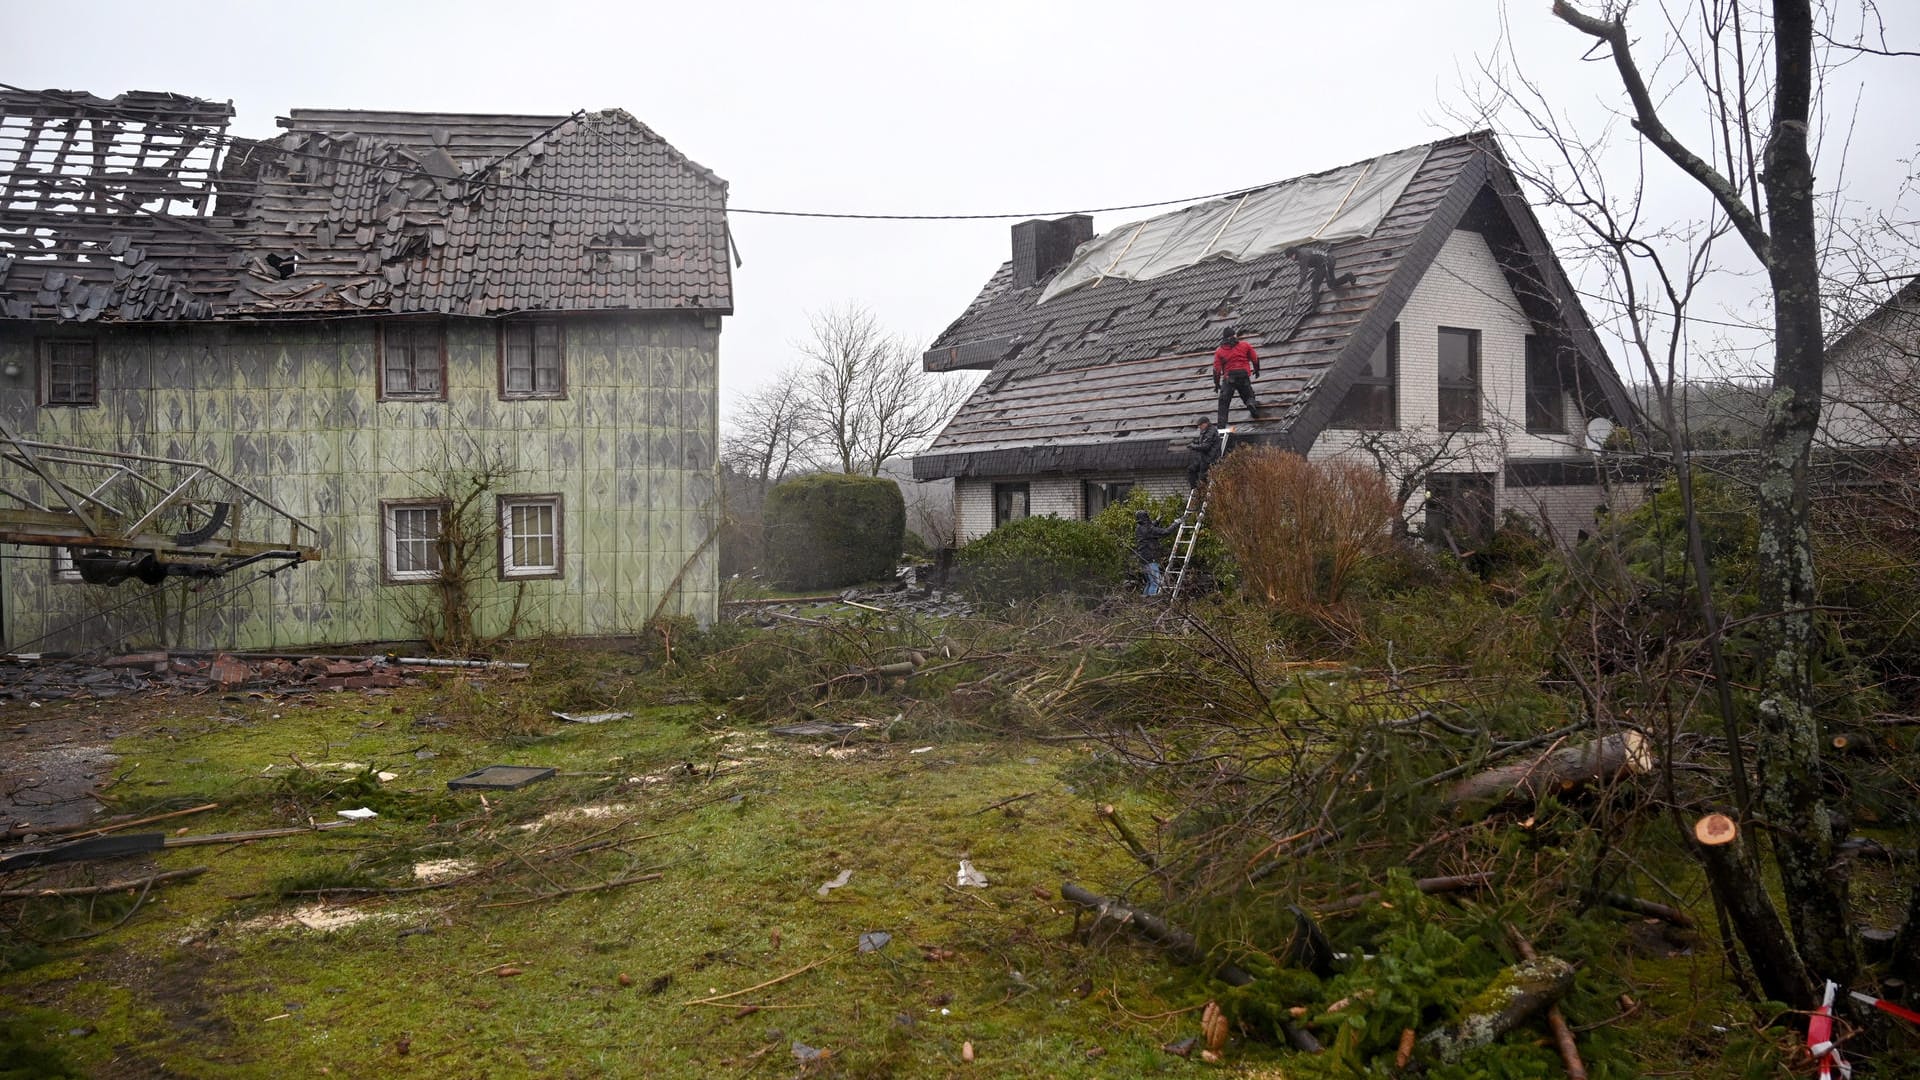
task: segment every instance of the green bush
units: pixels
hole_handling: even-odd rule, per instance
[[[1136,511],[1146,510],[1158,524],[1165,525],[1185,510],[1187,495],[1183,493],[1153,497],[1144,487],[1136,485],[1124,499],[1108,506],[1092,520],[1113,536],[1125,552],[1130,552],[1133,544]],[[1225,591],[1232,591],[1237,575],[1237,568],[1222,539],[1217,522],[1209,511],[1209,520],[1201,530],[1193,555],[1193,577],[1181,595],[1189,596],[1206,590],[1209,580]],[[1137,573],[1140,568],[1138,561],[1129,553],[1123,558],[1130,571]],[[1170,536],[1164,541],[1165,550],[1170,553],[1174,537]]]
[[[893,576],[906,533],[904,501],[896,483],[883,478],[838,474],[820,474],[783,482],[769,491],[764,510],[768,562],[773,578],[786,588],[803,589],[843,586]]]
[[[1094,522],[1072,521],[1049,517],[1029,517],[1000,527],[961,548],[956,556],[962,590],[976,600],[989,603],[1027,599],[1058,593],[1092,596],[1117,589],[1124,580],[1126,548],[1111,532]]]

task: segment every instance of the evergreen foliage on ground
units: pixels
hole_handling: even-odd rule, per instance
[[[889,479],[845,474],[819,474],[781,482],[768,493],[763,511],[768,564],[773,578],[785,587],[797,589],[838,587],[892,576],[905,539],[905,506],[898,485]]]
[[[1051,517],[1032,517],[1008,523],[960,548],[956,561],[962,591],[980,603],[1003,603],[1030,600],[1051,595],[1096,596],[1116,589],[1123,580],[1126,550],[1111,532],[1094,522],[1072,521]]]

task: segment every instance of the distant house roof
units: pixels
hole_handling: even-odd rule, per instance
[[[1233,327],[1258,348],[1263,362],[1257,392],[1265,418],[1251,432],[1257,439],[1303,450],[1314,440],[1453,229],[1465,223],[1484,232],[1531,318],[1558,333],[1583,361],[1582,394],[1618,420],[1632,416],[1631,404],[1489,133],[1476,133],[1372,159],[1420,162],[1368,234],[1331,243],[1308,243],[1246,259],[1209,258],[1147,280],[1104,279],[1043,299],[1053,272],[1025,273],[1017,261],[1003,264],[964,312],[929,347],[924,361],[929,370],[987,369],[991,372],[914,466],[918,478],[1165,467],[1182,463],[1169,443],[1188,434],[1196,415],[1214,411],[1208,370],[1223,327]],[[1090,241],[1118,251],[1132,224]],[[1365,162],[1301,180],[1366,173]]]
[[[620,109],[551,117],[297,109],[280,121],[287,133],[263,142],[227,136],[231,105],[137,91],[110,100],[70,91],[0,92],[0,134],[26,148],[11,162],[0,161],[0,317],[37,320],[163,321],[402,313],[493,315],[522,311],[671,310],[729,313],[732,306],[723,182]]]

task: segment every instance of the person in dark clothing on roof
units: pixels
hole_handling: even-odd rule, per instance
[[[1186,446],[1191,458],[1186,473],[1190,490],[1197,488],[1206,478],[1208,471],[1220,453],[1220,433],[1211,418],[1203,415],[1196,418],[1193,440]]]
[[[1221,346],[1215,351],[1212,370],[1214,386],[1218,396],[1217,425],[1226,427],[1229,408],[1233,395],[1237,392],[1254,420],[1261,419],[1254,397],[1251,380],[1260,374],[1260,365],[1258,357],[1253,347],[1241,340],[1233,328],[1222,330]]]
[[[1162,539],[1175,532],[1184,520],[1184,514],[1165,526],[1158,526],[1144,509],[1135,513],[1134,552],[1146,568],[1146,579],[1145,596],[1152,597],[1159,594],[1162,579],[1161,562],[1163,556]]]

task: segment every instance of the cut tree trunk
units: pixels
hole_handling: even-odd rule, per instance
[[[1737,826],[1729,816],[1717,813],[1702,817],[1693,828],[1696,852],[1706,871],[1709,884],[1747,954],[1766,997],[1799,1007],[1801,1002],[1814,1002],[1813,984],[1806,967],[1756,870],[1756,863],[1744,844]]]
[[[1640,732],[1628,731],[1577,744],[1560,746],[1532,758],[1490,769],[1459,781],[1446,791],[1444,801],[1452,805],[1488,802],[1499,803],[1534,800],[1546,794],[1559,794],[1588,785],[1649,772],[1653,765],[1652,749]]]
[[[1506,969],[1488,987],[1468,1003],[1458,1022],[1428,1033],[1421,1041],[1424,1052],[1443,1062],[1456,1062],[1469,1051],[1494,1042],[1533,1016],[1559,1001],[1572,987],[1576,971],[1570,963],[1552,956],[1541,956]]]

